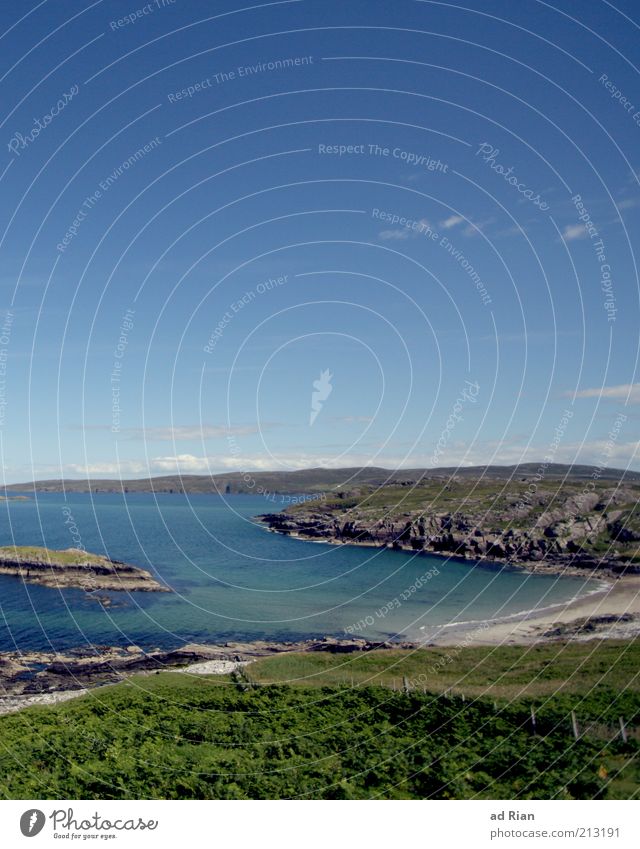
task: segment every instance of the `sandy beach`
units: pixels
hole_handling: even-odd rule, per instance
[[[524,616],[492,623],[488,627],[464,626],[443,629],[429,642],[439,645],[457,645],[462,639],[470,645],[503,645],[529,644],[552,639],[632,639],[640,635],[640,576],[630,576],[617,579],[606,588],[562,606],[530,613]],[[633,621],[614,622],[600,626],[595,631],[555,637],[545,635],[559,626],[567,626],[587,618],[618,617],[631,614]]]

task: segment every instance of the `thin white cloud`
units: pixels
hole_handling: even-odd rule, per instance
[[[432,230],[431,225],[428,219],[424,218],[418,220],[419,227],[413,229],[408,227],[397,229],[382,230],[377,237],[383,241],[398,240],[406,240],[410,238],[416,238],[424,234],[426,230]]]
[[[444,229],[450,229],[464,222],[464,217],[457,215],[452,215],[440,222],[440,226]]]
[[[395,240],[405,240],[409,238],[409,231],[405,229],[406,230],[394,229],[389,230],[385,230],[381,231],[378,235],[379,238],[384,241]]]
[[[487,226],[493,222],[494,218],[490,218],[481,221],[469,223],[463,230],[463,235],[467,237],[474,237],[479,235]]]
[[[312,468],[339,468],[376,466],[391,469],[432,469],[433,445],[405,456],[401,451],[382,453],[374,456],[369,452],[342,454],[338,450],[319,453],[296,452],[271,456],[249,454],[241,456],[229,454],[206,456],[183,454],[156,456],[148,462],[135,459],[119,462],[71,463],[60,466],[46,465],[5,469],[6,482],[20,482],[36,479],[56,479],[62,477],[105,477],[118,479],[143,478],[152,475],[183,474],[222,474],[226,471],[247,472],[294,471]],[[542,439],[527,447],[519,437],[512,440],[466,442],[454,439],[439,456],[438,467],[465,467],[488,464],[509,465],[543,461],[549,450],[549,443]],[[640,469],[640,442],[618,440],[612,442],[606,438],[560,444],[553,456],[553,461],[559,463],[604,465],[610,467]]]
[[[565,241],[571,241],[585,238],[587,234],[583,224],[576,224],[574,225],[566,225],[562,233],[562,236]]]
[[[219,439],[234,435],[248,435],[258,433],[260,428],[256,425],[230,426],[232,427],[210,425],[193,426],[133,428],[123,429],[128,438],[149,441],[181,441],[207,439]]]
[[[563,393],[565,397],[588,398],[612,399],[625,401],[629,403],[640,403],[640,383],[604,387],[588,388],[576,392],[575,394],[571,391],[567,391]]]
[[[640,206],[640,198],[627,198],[618,202],[617,205],[620,210],[635,208]]]
[[[222,439],[230,436],[255,434],[274,426],[273,423],[259,425],[243,425],[229,426],[204,424],[200,425],[194,425],[129,428],[121,428],[117,435],[131,440],[158,441],[182,441],[208,439]],[[73,430],[96,431],[111,431],[111,425],[73,425],[69,428]]]

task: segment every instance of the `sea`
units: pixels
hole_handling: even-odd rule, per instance
[[[300,540],[273,533],[254,520],[256,515],[278,510],[284,506],[253,495],[118,494],[34,493],[26,500],[0,503],[0,545],[40,545],[55,549],[79,547],[148,569],[173,592],[96,593],[25,584],[18,578],[0,575],[0,651],[64,651],[73,648],[138,645],[145,649],[179,647],[189,643],[264,640],[288,641],[326,637],[427,642],[451,628],[481,629],[487,621],[502,620],[553,607],[598,590],[602,583],[588,578],[530,574],[514,567],[350,545],[342,546]],[[108,595],[108,606],[98,601]]]

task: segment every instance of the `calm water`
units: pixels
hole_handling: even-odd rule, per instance
[[[251,522],[251,516],[279,508],[254,496],[193,496],[136,494],[122,495],[43,494],[27,502],[6,502],[0,506],[0,543],[68,548],[77,544],[65,522],[69,511],[86,549],[150,569],[174,590],[173,594],[143,593],[112,593],[113,606],[107,609],[81,591],[24,586],[18,579],[0,576],[0,649],[62,649],[89,644],[160,646],[171,647],[192,641],[211,642],[256,638],[295,639],[328,635],[345,636],[345,629],[370,638],[425,638],[446,623],[484,620],[560,603],[595,589],[597,583],[581,579],[526,575],[522,572],[395,552],[303,542],[272,534]],[[411,588],[434,568],[440,571],[412,592]]]

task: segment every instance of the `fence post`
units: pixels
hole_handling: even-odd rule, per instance
[[[403,675],[403,688],[405,693],[409,693],[409,682],[407,677]]]
[[[536,719],[535,710],[532,704],[531,707],[531,722],[532,734],[535,735],[536,733]]]
[[[624,720],[622,716],[619,717],[620,731],[622,740],[626,745],[628,739],[627,734],[626,726]]]
[[[572,728],[574,737],[577,741],[579,738],[579,732],[578,725],[575,713],[572,709],[571,714]]]

